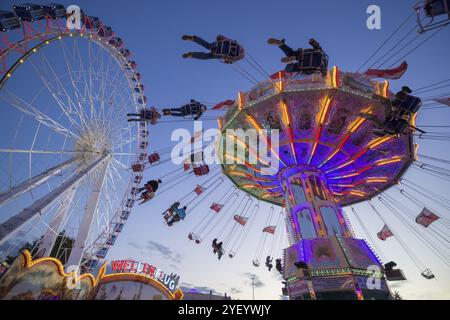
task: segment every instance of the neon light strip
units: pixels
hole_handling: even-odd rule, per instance
[[[243,93],[241,92],[239,92],[238,95],[238,109],[241,110],[243,109],[244,103]]]
[[[269,139],[262,129],[261,128],[261,127],[253,117],[249,114],[247,114],[247,118],[253,127],[259,131],[257,132],[261,132],[261,133],[266,139],[267,145],[268,145],[270,149],[272,154],[274,154],[279,161],[286,167],[288,166],[282,161],[277,152],[275,152]]]
[[[226,136],[233,139],[236,141],[237,145],[238,144],[244,148],[244,149],[248,149],[249,153],[251,153],[258,161],[267,166],[270,166],[270,164],[266,162],[263,161],[257,154],[254,149],[249,146],[251,145],[246,144],[236,136],[228,135]]]
[[[283,123],[284,123],[287,130],[288,130],[289,134],[290,143],[295,162],[297,164],[298,164],[297,159],[297,157],[294,145],[294,139],[292,130],[290,122],[289,114],[288,112],[286,102],[285,104],[284,100],[281,100],[280,105],[281,103],[282,115]]]
[[[366,148],[361,151],[356,155],[346,162],[334,168],[327,171],[325,172],[329,173],[340,169],[349,165],[353,163],[368,151],[375,148],[391,139],[393,137],[389,136],[385,136],[387,137],[382,137],[373,139],[366,147]]]
[[[403,159],[401,157],[397,157],[397,158],[388,159],[384,160],[380,160],[376,162],[375,163],[376,166],[381,166],[394,163],[401,162]]]

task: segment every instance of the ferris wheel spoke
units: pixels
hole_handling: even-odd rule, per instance
[[[30,190],[36,187],[41,185],[46,182],[53,177],[60,174],[64,170],[74,164],[76,158],[72,158],[62,163],[58,164],[27,180],[14,186],[7,191],[0,193],[0,206],[12,200]]]
[[[15,234],[17,233],[21,226],[35,217],[47,208],[64,193],[70,188],[83,179],[87,175],[92,172],[108,158],[107,154],[93,163],[85,169],[79,172],[56,188],[43,197],[36,201],[34,203],[0,225],[0,246]]]
[[[73,100],[68,93],[65,87],[62,83],[60,79],[44,54],[41,54],[42,64],[40,64],[42,68],[47,68],[52,73],[53,78],[57,85],[57,89],[53,88],[46,76],[46,71],[42,70],[30,59],[31,64],[51,96],[63,112],[67,118],[73,126],[80,130],[81,128],[81,124],[75,121],[75,119],[69,114],[73,113],[73,108],[75,104]],[[69,107],[58,97],[62,94],[66,99]],[[57,91],[58,93],[54,92]]]
[[[77,155],[81,154],[81,152],[66,150],[59,150],[61,151],[55,150],[40,150],[22,149],[2,148],[1,150],[0,148],[0,153],[18,153],[45,154],[51,154],[72,155]]]
[[[6,97],[1,96],[1,99],[5,101],[10,105],[18,110],[23,113],[34,118],[38,122],[44,125],[49,128],[55,132],[64,136],[69,136],[73,139],[77,139],[80,137],[72,131],[69,130],[58,122],[52,119],[40,111],[35,107],[22,99],[9,90],[5,89],[2,90],[10,96]]]
[[[60,46],[62,50],[65,63],[66,67],[75,96],[75,100],[77,101],[78,109],[76,105],[72,106],[76,109],[77,109],[80,120],[83,124],[84,127],[88,127],[87,118],[88,118],[81,103],[83,101],[82,97],[83,95],[80,91],[79,87],[76,85],[76,81],[75,77],[78,73],[72,69],[73,62],[69,60],[69,54],[65,45],[61,40],[60,42]]]

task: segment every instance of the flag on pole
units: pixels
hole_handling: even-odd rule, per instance
[[[248,219],[247,217],[243,217],[239,215],[234,215],[234,220],[243,226],[247,223]]]
[[[271,233],[269,234],[274,234],[276,229],[276,226],[268,226],[264,228],[263,231],[264,232]]]
[[[404,61],[401,65],[393,69],[368,69],[364,74],[366,77],[371,78],[375,78],[394,79],[398,79],[403,76],[407,69],[408,65],[406,61]]]
[[[384,241],[389,237],[393,236],[393,234],[387,225],[384,225],[381,231],[377,233],[378,238],[383,241]]]
[[[419,215],[415,218],[416,223],[420,224],[426,228],[432,223],[440,218],[440,217],[435,214],[426,208],[423,208],[423,209]]]
[[[222,204],[214,203],[213,203],[210,208],[212,210],[218,213],[219,213],[223,206]]]
[[[226,100],[217,104],[213,107],[212,106],[212,110],[217,110],[221,109],[225,107],[229,107],[233,106],[233,105],[235,101],[233,100],[227,99],[229,100]]]

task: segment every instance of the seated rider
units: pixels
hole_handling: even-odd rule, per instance
[[[146,202],[150,200],[154,197],[154,193],[152,192],[144,191],[141,195],[137,200],[141,200],[143,201],[138,204],[141,205]]]
[[[180,202],[175,202],[164,212],[161,214],[163,215],[166,222],[168,223],[174,215],[175,210],[180,206]]]
[[[409,126],[409,122],[413,114],[410,111],[403,109],[401,105],[409,98],[411,98],[410,94],[413,91],[408,87],[403,85],[401,91],[397,92],[394,100],[385,103],[384,119],[379,119],[375,116],[367,115],[362,115],[362,116],[375,123],[376,127],[373,131],[373,133],[379,136],[384,136],[388,134],[393,135],[398,135],[404,132]]]
[[[151,180],[147,181],[147,182],[144,186],[144,187],[138,189],[138,192],[141,192],[145,190],[149,192],[156,192],[159,186],[162,182],[159,178],[158,180]]]
[[[157,123],[157,121],[161,118],[161,114],[153,107],[149,108],[151,109],[143,109],[139,114],[135,113],[128,113],[127,116],[130,117],[138,117],[136,118],[130,118],[129,117],[128,122],[137,122],[146,121],[153,125]]]
[[[223,242],[221,242],[217,243],[217,239],[214,239],[212,243],[213,251],[214,254],[218,253],[218,259],[220,260],[223,254]]]
[[[179,108],[177,108],[163,109],[163,114],[166,115],[176,116],[183,117],[190,115],[192,116],[194,120],[198,120],[207,109],[207,107],[199,102],[194,100],[195,99],[191,99],[189,104],[186,104]]]
[[[185,40],[192,41],[211,51],[207,53],[203,52],[190,52],[183,54],[183,58],[191,58],[203,60],[214,59],[221,59],[224,63],[231,64],[240,60],[244,58],[245,55],[243,47],[236,41],[225,37],[221,35],[217,35],[216,41],[210,43],[201,38],[194,35],[183,35],[182,39]]]
[[[281,259],[276,259],[276,270],[281,274],[283,274],[283,271]]]
[[[273,262],[273,257],[272,259],[269,255],[268,257],[267,255],[265,264],[269,271],[270,272],[273,267],[272,260]]]
[[[174,214],[172,218],[168,223],[169,226],[171,226],[175,223],[181,220],[184,220],[186,216],[186,212],[187,206],[184,206],[184,207],[180,209],[181,208],[176,208],[174,211],[175,214]]]
[[[312,49],[306,49],[300,48],[294,51],[292,48],[285,44],[285,39],[281,39],[269,38],[267,42],[272,45],[276,45],[282,50],[286,57],[282,58],[282,62],[289,63],[286,68],[286,72],[296,72],[308,74],[313,73],[319,70],[325,77],[327,73],[328,64],[328,60],[322,61],[313,61],[320,64],[316,66],[313,65],[309,66],[304,66],[304,61],[302,60],[303,54],[310,53],[318,53],[322,54],[322,59],[325,53],[319,43],[315,39],[311,38],[308,43],[312,46]]]

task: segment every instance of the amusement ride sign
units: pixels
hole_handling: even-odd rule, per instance
[[[179,281],[179,277],[175,274],[171,273],[170,275],[166,273],[154,266],[149,264],[138,261],[130,260],[112,260],[111,263],[111,269],[113,273],[136,273],[157,281],[166,287],[170,291],[175,291],[177,287]]]

